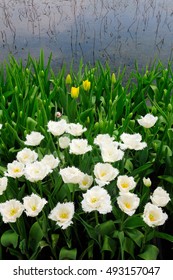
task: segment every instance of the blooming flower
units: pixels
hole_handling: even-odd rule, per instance
[[[42,198],[41,198],[37,195],[33,193],[29,196],[25,196],[23,199],[23,203],[25,210],[27,216],[34,217],[38,215],[42,210],[44,206],[47,202],[46,199]]]
[[[61,121],[49,121],[47,127],[48,125],[48,132],[52,133],[55,136],[61,136],[66,130],[67,126],[67,122],[63,119],[59,120]]]
[[[16,222],[16,219],[20,217],[24,209],[24,207],[21,202],[15,199],[12,199],[0,204],[0,212],[2,216],[2,219],[4,223],[11,223]]]
[[[94,141],[94,145],[95,144],[99,146],[103,144],[108,146],[110,143],[111,145],[114,139],[113,137],[112,137],[108,134],[99,134],[95,137]]]
[[[24,164],[31,163],[37,160],[38,156],[38,154],[34,151],[32,151],[32,150],[28,148],[24,148],[24,149],[18,152],[16,157],[18,161]]]
[[[68,148],[68,147],[70,143],[70,138],[66,136],[61,136],[59,139],[59,145],[61,149],[65,149]]]
[[[31,182],[35,182],[43,180],[48,174],[50,172],[51,172],[50,168],[46,165],[41,162],[36,161],[36,162],[29,164],[26,165],[24,172],[25,178]]]
[[[39,145],[42,140],[43,138],[44,140],[44,137],[41,133],[33,131],[31,133],[26,135],[26,141],[24,142],[26,146],[27,145],[31,146],[35,146]]]
[[[23,176],[24,172],[24,164],[20,162],[19,162],[16,160],[15,159],[12,163],[8,163],[7,166],[7,172],[5,172],[5,176],[11,177],[14,178],[18,178],[22,176]]]
[[[117,181],[117,186],[121,192],[128,192],[136,187],[136,182],[135,182],[133,177],[132,176],[122,175],[120,176],[118,176]]]
[[[127,149],[141,150],[145,148],[148,145],[145,142],[141,142],[142,138],[140,134],[138,133],[133,134],[123,133],[120,137],[121,140],[125,145]]]
[[[74,203],[72,202],[67,202],[65,203],[57,203],[56,207],[52,209],[51,213],[49,214],[48,218],[54,221],[56,221],[57,226],[58,225],[64,229],[65,229],[73,223],[72,220],[72,219],[74,215]]]
[[[101,153],[102,158],[104,162],[107,162],[112,163],[118,161],[122,159],[124,155],[124,152],[122,150],[118,149],[116,143],[115,144],[113,143],[108,144],[110,145],[104,144],[100,145]]]
[[[2,195],[5,190],[6,190],[8,181],[7,177],[4,177],[0,178],[0,195]]]
[[[80,155],[87,153],[87,152],[92,150],[92,148],[89,144],[88,146],[88,141],[85,139],[73,139],[69,145],[70,146],[70,150],[69,152],[73,154]]]
[[[111,164],[107,163],[97,163],[94,167],[94,174],[96,178],[95,180],[99,186],[103,186],[109,184],[109,182],[113,180],[117,176],[119,172],[118,169],[114,168]]]
[[[152,195],[151,197],[150,195],[150,198],[153,204],[157,206],[163,207],[167,205],[167,204],[170,200],[170,197],[168,192],[166,191],[161,187],[157,187],[154,191]]]
[[[45,155],[40,162],[43,164],[47,165],[51,170],[52,170],[58,166],[60,162],[59,158],[57,156],[56,158],[51,154],[49,155]]]
[[[137,120],[140,125],[146,128],[150,128],[153,127],[158,119],[158,117],[155,117],[151,114],[147,114],[143,117],[140,117],[142,118]]]
[[[77,99],[79,95],[79,87],[71,87],[71,97],[75,99]]]
[[[161,210],[163,209],[159,207],[155,205],[154,205],[149,202],[145,205],[144,212],[142,216],[144,221],[148,226],[152,227],[159,226],[164,224],[168,217],[168,215]]]
[[[89,91],[91,86],[91,82],[89,80],[88,82],[88,78],[87,80],[83,81],[83,87],[85,91]]]
[[[82,176],[81,179],[79,182],[79,188],[83,190],[87,190],[92,185],[93,181],[93,177],[88,175],[89,174],[83,174],[83,178]]]
[[[151,186],[151,182],[150,178],[145,178],[144,176],[143,181],[143,182],[146,187],[150,187]]]
[[[106,190],[98,186],[95,186],[90,189],[84,194],[83,195],[83,199],[81,203],[82,204],[82,208],[85,212],[89,212],[97,210],[100,214],[104,214],[109,213],[112,211],[111,199],[110,196]]]
[[[60,174],[64,183],[68,183],[79,184],[79,183],[83,177],[84,173],[82,172],[77,168],[73,166],[71,167],[67,167],[63,169],[60,169]]]
[[[117,198],[117,202],[120,209],[128,215],[131,216],[134,214],[138,206],[139,206],[140,200],[138,196],[136,194],[128,192],[129,193],[120,193],[120,194]]]
[[[70,123],[66,128],[66,132],[70,134],[70,135],[77,136],[81,136],[83,132],[84,132],[88,129],[84,128],[83,127],[81,124],[77,123],[78,124],[72,123]]]

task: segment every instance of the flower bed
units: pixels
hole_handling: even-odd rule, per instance
[[[1,67],[0,80],[0,155],[1,159],[0,170],[0,242],[0,259],[8,259],[92,259],[165,259],[170,257],[173,239],[173,231],[168,226],[172,221],[173,178],[172,174],[173,162],[173,117],[172,104],[173,74],[170,64],[166,70],[161,63],[154,65],[140,73],[137,68],[124,82],[125,70],[112,73],[108,66],[104,67],[98,62],[94,68],[80,64],[77,74],[72,71],[66,74],[65,65],[57,74],[50,69],[51,58],[44,66],[44,55],[41,50],[39,61],[35,60],[29,56],[25,66],[11,57],[10,62]],[[167,244],[169,248],[166,254],[163,247]]]

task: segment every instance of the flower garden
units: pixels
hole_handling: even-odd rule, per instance
[[[0,245],[0,259],[34,260],[38,259],[57,260],[100,260],[112,259],[123,260],[151,260],[171,258],[173,243],[173,172],[173,72],[170,64],[165,68],[160,62],[139,72],[137,64],[135,71],[127,74],[125,69],[112,72],[107,64],[104,68],[98,61],[94,68],[80,63],[78,71],[72,69],[67,73],[65,66],[56,73],[51,68],[51,57],[45,65],[43,51],[41,51],[40,58],[36,60],[29,56],[25,66],[11,57],[9,62],[1,65],[0,74]]]

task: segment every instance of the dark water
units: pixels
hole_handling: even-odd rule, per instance
[[[9,53],[14,54],[17,59],[20,58],[26,59],[29,51],[33,57],[39,57],[40,48],[44,48],[45,56],[48,57],[51,51],[53,54],[53,66],[59,68],[63,62],[68,63],[73,60],[75,65],[77,66],[81,57],[85,63],[89,62],[93,65],[98,58],[103,64],[107,60],[113,68],[125,65],[130,69],[134,67],[135,60],[137,60],[140,68],[150,63],[155,59],[161,59],[165,65],[169,59],[172,59],[173,43],[173,0],[68,0],[10,0],[0,0],[0,62],[7,58]]]

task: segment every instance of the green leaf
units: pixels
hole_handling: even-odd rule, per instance
[[[109,237],[112,233],[113,232],[116,230],[114,222],[111,220],[110,220],[106,222],[101,224],[96,227],[96,231],[103,236],[105,235],[109,235]]]
[[[103,244],[101,251],[104,252],[102,251],[107,251],[111,252],[112,257],[113,257],[116,251],[116,241],[109,237],[110,236],[105,235],[104,237]]]
[[[52,245],[53,250],[57,245],[59,238],[59,234],[53,234],[51,235]]]
[[[29,235],[28,247],[32,249],[34,251],[36,250],[39,245],[39,243],[42,239],[44,235],[42,230],[38,222],[35,222],[32,226],[30,230]]]
[[[159,252],[159,250],[156,246],[149,244],[151,245],[146,245],[144,248],[143,253],[139,254],[138,256],[141,258],[145,260],[156,260]]]
[[[173,242],[173,235],[170,235],[166,233],[156,231],[154,235],[155,235],[155,237],[167,240],[171,242]]]
[[[132,172],[132,176],[138,175],[138,174],[142,173],[142,172],[147,170],[148,169],[152,166],[153,166],[153,163],[147,163],[143,165],[136,169]]]
[[[163,176],[158,176],[158,178],[166,181],[172,184],[173,184],[173,176],[165,175],[161,175]]]
[[[135,245],[134,243],[130,238],[126,237],[124,239],[124,244],[123,245],[124,251],[125,251],[132,256],[133,260],[134,259],[134,255]]]
[[[1,243],[4,247],[8,247],[12,245],[13,245],[14,248],[16,248],[18,244],[18,237],[19,237],[17,233],[12,230],[8,230],[4,232],[1,237]]]
[[[140,227],[145,226],[145,224],[143,220],[142,221],[142,217],[139,217],[134,215],[132,216],[127,218],[124,223],[124,228],[132,228],[132,229]]]
[[[77,249],[76,248],[72,249],[68,249],[64,247],[63,247],[60,252],[59,256],[59,260],[76,260],[77,253]]]
[[[140,248],[141,244],[141,243],[144,237],[143,233],[137,229],[128,229],[126,232],[126,233]]]

